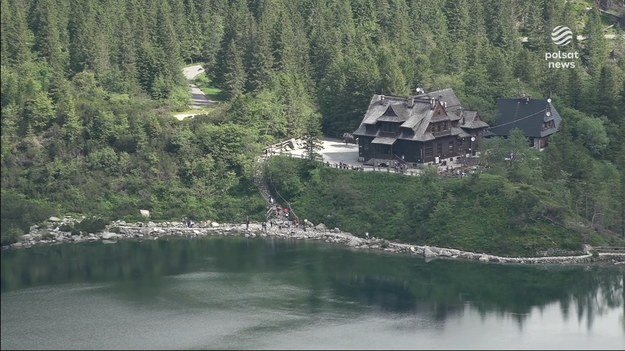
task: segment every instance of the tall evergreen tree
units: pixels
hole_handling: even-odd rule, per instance
[[[619,109],[619,90],[621,85],[622,73],[619,68],[613,65],[604,65],[601,69],[600,75],[597,83],[595,99],[595,114],[607,116],[611,120],[616,122],[618,117],[623,117],[623,111]]]
[[[229,63],[224,72],[224,78],[223,87],[229,99],[233,99],[244,93],[244,89],[246,81],[245,69],[243,63],[243,59],[237,47],[234,38],[229,43],[227,52],[225,53],[226,61]]]
[[[27,13],[23,2],[18,0],[3,0],[2,17],[2,23],[3,59],[7,59],[11,63],[19,63],[27,61],[32,57],[31,48],[33,44],[33,34],[28,27],[26,20]]]
[[[305,158],[311,161],[322,161],[323,158],[320,152],[323,148],[323,145],[321,139],[322,136],[318,118],[311,118],[306,121],[306,128],[304,138],[304,154]]]
[[[39,0],[34,5],[32,20],[32,26],[35,36],[34,49],[57,71],[63,72],[67,64],[68,57],[66,51],[62,50],[63,46],[61,42],[60,31],[60,25],[58,17],[58,10],[55,1],[47,0]]]
[[[256,24],[252,24],[251,36],[252,40],[248,47],[248,51],[246,53],[246,62],[248,81],[247,90],[255,92],[259,91],[269,83],[273,70],[273,56],[271,51],[270,40],[267,31],[262,28],[258,28]]]
[[[586,38],[584,41],[584,47],[582,51],[582,59],[590,75],[595,79],[599,77],[602,67],[607,61],[608,53],[606,39],[604,38],[601,20],[598,10],[591,10],[588,14],[588,20],[584,31],[584,35]]]
[[[400,96],[408,94],[409,91],[406,80],[400,68],[396,58],[397,56],[396,52],[388,45],[381,45],[378,51],[379,63],[379,70],[381,78],[380,85],[380,93],[391,95],[398,95]]]

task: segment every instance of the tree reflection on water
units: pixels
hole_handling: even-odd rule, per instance
[[[98,243],[60,245],[2,252],[1,287],[3,293],[37,286],[73,283],[110,283],[126,286],[123,294],[155,296],[160,288],[163,278],[187,273],[213,271],[224,273],[237,273],[237,283],[244,287],[260,274],[281,284],[288,284],[308,291],[303,302],[312,314],[333,300],[346,302],[390,313],[406,314],[411,313],[432,315],[436,321],[445,321],[448,317],[461,315],[469,308],[477,310],[481,315],[492,314],[514,317],[520,328],[533,309],[544,309],[548,304],[558,303],[563,317],[567,321],[574,313],[580,323],[585,319],[589,330],[595,318],[615,309],[624,309],[623,268],[598,266],[517,266],[441,260],[425,262],[421,257],[370,253],[312,242],[231,238],[207,238],[146,241],[123,241],[113,245]]]

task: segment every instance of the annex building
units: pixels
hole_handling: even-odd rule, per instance
[[[489,136],[493,136],[508,137],[512,129],[519,128],[529,140],[530,146],[540,150],[547,146],[549,137],[559,130],[562,119],[558,112],[551,102],[551,99],[532,99],[529,97],[522,97],[520,98],[498,99],[494,125],[489,130]]]

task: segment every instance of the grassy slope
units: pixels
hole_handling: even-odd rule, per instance
[[[304,165],[301,160],[282,158],[271,158],[267,173],[270,185],[291,202],[299,217],[361,235],[367,232],[374,236],[414,243],[425,244],[512,256],[532,256],[547,249],[564,250],[581,250],[582,236],[578,230],[566,228],[559,223],[567,223],[569,214],[566,209],[553,201],[553,196],[548,191],[525,185],[512,183],[501,177],[487,174],[459,179],[444,179],[434,176],[417,177],[373,172],[349,172],[327,168],[313,169]],[[603,243],[600,238],[593,237],[591,244]]]

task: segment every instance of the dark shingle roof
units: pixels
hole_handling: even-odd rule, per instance
[[[486,123],[478,119],[476,111],[463,111],[459,101],[452,89],[448,88],[440,90],[409,97],[402,97],[378,95],[373,95],[366,113],[359,127],[353,134],[357,136],[367,136],[380,137],[379,132],[371,130],[367,132],[366,125],[374,125],[378,122],[395,122],[400,123],[400,132],[397,138],[405,140],[422,141],[434,140],[435,136],[426,130],[431,121],[458,121],[464,115],[466,124],[461,124],[456,128],[451,128],[451,134],[463,137],[468,135],[462,128],[472,129],[489,127]],[[439,100],[447,115],[434,116],[432,105],[432,100]]]
[[[469,129],[473,129],[484,128],[488,127],[488,124],[480,119],[478,116],[477,111],[463,110],[457,110],[456,113],[458,117],[459,121],[459,126],[463,128]]]
[[[461,108],[461,104],[454,92],[452,88],[446,88],[439,90],[430,92],[422,94],[416,96],[417,98],[434,99],[439,99],[443,102],[447,103],[446,111],[451,112],[455,111],[460,108]]]
[[[508,136],[511,130],[515,128],[521,129],[526,137],[544,137],[555,133],[559,128],[561,121],[560,115],[550,101],[537,99],[521,98],[515,99],[499,99],[497,103],[497,111],[495,117],[495,123],[489,130],[494,134],[500,136]],[[543,123],[554,120],[555,127],[543,130]]]

